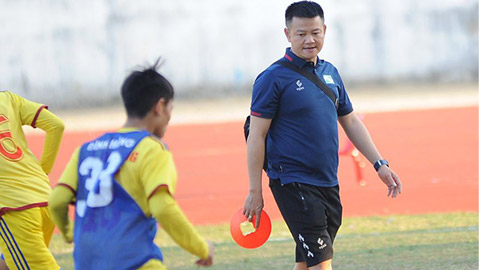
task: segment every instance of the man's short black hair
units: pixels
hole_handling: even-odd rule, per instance
[[[302,18],[313,18],[319,16],[324,22],[324,13],[322,8],[318,3],[311,1],[298,1],[300,2],[295,2],[290,5],[286,10],[285,15],[285,19],[286,25],[288,28],[290,24],[293,18],[293,17]]]
[[[122,98],[128,117],[144,118],[156,103],[162,98],[167,102],[174,98],[174,91],[172,86],[166,78],[157,72],[157,69],[159,65],[160,57],[153,65],[142,70],[138,70],[131,73],[125,80],[121,88],[121,92]]]

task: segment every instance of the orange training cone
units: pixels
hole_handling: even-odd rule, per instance
[[[243,214],[243,209],[239,209],[233,216],[230,223],[230,230],[233,240],[240,246],[244,248],[252,249],[257,248],[263,245],[268,239],[270,235],[271,231],[271,221],[269,217],[266,212],[262,210],[260,222],[259,229],[255,229],[256,217],[255,215],[252,220],[255,231],[244,235],[242,231],[241,226],[248,223],[247,218]]]

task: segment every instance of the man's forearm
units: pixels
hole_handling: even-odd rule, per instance
[[[368,130],[358,117],[354,116],[355,118],[346,125],[342,125],[348,137],[359,151],[373,164],[373,163],[382,158],[373,141],[368,131]]]
[[[262,171],[264,162],[265,152],[265,139],[258,136],[249,136],[247,143],[247,160],[249,180],[250,188],[249,192],[262,192],[262,183],[261,185]]]

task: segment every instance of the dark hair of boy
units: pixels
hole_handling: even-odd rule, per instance
[[[125,80],[121,88],[121,95],[128,117],[137,118],[144,118],[156,103],[162,98],[164,98],[166,102],[174,98],[174,91],[173,87],[167,79],[156,71],[159,66],[159,58],[153,65],[142,70],[138,70],[131,73]]]

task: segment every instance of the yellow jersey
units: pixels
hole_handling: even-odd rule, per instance
[[[183,248],[189,252],[203,259],[207,259],[209,255],[209,248],[207,242],[202,238],[184,215],[172,196],[175,192],[177,183],[177,173],[171,152],[161,140],[151,137],[146,137],[139,142],[130,155],[120,168],[114,178],[135,201],[147,217],[155,217],[169,235]],[[78,166],[80,146],[74,152],[49,200],[52,218],[67,242],[71,242],[73,238],[73,224],[68,218],[68,204],[76,200],[76,196],[78,185]],[[138,130],[134,128],[122,128],[116,132],[123,133]],[[159,261],[152,260],[147,263],[164,265]]]
[[[148,200],[158,188],[163,187],[167,188],[170,194],[174,194],[177,183],[177,174],[172,155],[163,142],[152,137],[147,137],[141,140],[124,163],[115,177],[115,179],[130,196],[135,200],[147,217],[153,216],[148,205]],[[76,148],[57,185],[67,186],[76,195],[78,180],[78,163],[80,147]],[[122,128],[116,132],[130,132],[137,129],[132,128]]]
[[[39,206],[46,206],[51,189],[47,175],[51,170],[59,148],[64,127],[63,122],[57,117],[46,110],[48,107],[44,105],[30,101],[8,91],[0,91],[0,217],[5,211],[14,210],[21,210]],[[35,157],[29,148],[21,125],[30,125],[35,128],[38,127],[47,132],[44,150],[40,161]]]

